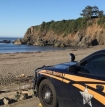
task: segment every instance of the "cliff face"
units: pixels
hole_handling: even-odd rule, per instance
[[[90,45],[94,46],[95,45],[105,45],[105,28],[102,27],[97,25],[96,20],[95,22],[84,29],[80,30],[79,30],[75,33],[72,34],[70,33],[65,36],[64,35],[63,33],[59,35],[54,32],[55,31],[49,30],[50,31],[44,30],[42,31],[40,30],[41,26],[42,25],[38,26],[33,26],[27,29],[26,33],[25,34],[23,39],[21,39],[21,44],[27,44],[31,45],[44,46],[48,45],[62,47],[74,47],[72,46],[81,47],[89,47]]]

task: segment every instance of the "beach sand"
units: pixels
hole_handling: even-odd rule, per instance
[[[15,76],[19,76],[21,74],[25,74],[27,76],[34,76],[34,71],[35,69],[44,65],[48,66],[57,64],[67,62],[71,61],[70,60],[69,53],[74,53],[76,57],[76,61],[78,61],[85,57],[86,56],[98,50],[104,49],[105,46],[93,46],[95,47],[91,47],[86,49],[70,49],[54,51],[48,51],[38,52],[22,53],[14,53],[4,54],[0,54],[0,79],[2,76],[2,78],[4,77],[8,79],[8,76],[9,74]],[[34,98],[32,101],[28,100],[29,101],[28,104],[31,106],[29,107],[34,107],[33,105],[38,103],[38,101],[34,102]],[[26,103],[21,103],[21,102],[14,106],[19,107],[26,107],[25,105]],[[12,84],[12,87],[15,87],[15,85],[13,86]],[[1,82],[3,81],[1,80],[0,80]],[[21,104],[21,106],[18,105]],[[37,107],[39,106],[34,106]]]

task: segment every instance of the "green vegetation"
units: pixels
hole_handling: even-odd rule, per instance
[[[64,33],[65,36],[70,33],[75,33],[79,30],[85,28],[87,25],[87,19],[81,18],[79,18],[75,20],[65,20],[54,22],[55,21],[47,22],[48,23],[43,22],[41,25],[41,30],[40,28],[41,31],[46,30],[47,31],[51,30],[55,32],[55,33],[59,35],[60,34]]]
[[[105,15],[101,17],[100,17],[98,21],[97,20],[97,24],[103,26],[105,29]]]
[[[87,26],[91,26],[92,25],[94,21],[90,21],[94,19],[92,18],[99,18],[99,20],[97,22],[98,25],[100,25],[104,23],[105,23],[105,14],[104,16],[103,11],[100,11],[97,6],[92,6],[94,7],[90,6],[86,6],[84,10],[81,11],[83,12],[79,15],[84,16],[77,19],[73,20],[75,19],[70,20],[54,21],[53,20],[49,22],[42,22],[40,30],[42,31],[46,30],[47,31],[51,30],[55,32],[53,33],[59,34],[57,35],[63,34],[63,36],[64,38],[67,34],[72,33],[74,34],[75,33],[79,30],[85,29]]]
[[[39,26],[37,25],[38,26],[32,26],[36,29],[39,30]]]
[[[104,10],[98,10],[100,9],[96,6],[91,7],[93,6],[88,6],[86,7],[84,8],[86,9],[83,9],[81,14],[80,15],[84,17],[89,19],[94,18],[98,18],[102,17],[104,12],[102,11]]]

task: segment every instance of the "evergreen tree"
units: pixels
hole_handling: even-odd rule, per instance
[[[89,18],[93,18],[96,17],[94,18],[101,17],[102,17],[104,12],[103,11],[99,11],[99,8],[96,6],[91,7],[93,6],[86,6],[85,9],[83,9],[81,14],[80,15],[86,18],[91,19]]]

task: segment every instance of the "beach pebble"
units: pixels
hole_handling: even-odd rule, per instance
[[[9,98],[4,97],[3,99],[4,105],[8,105],[9,103]]]
[[[41,103],[40,102],[39,107],[42,107]]]

